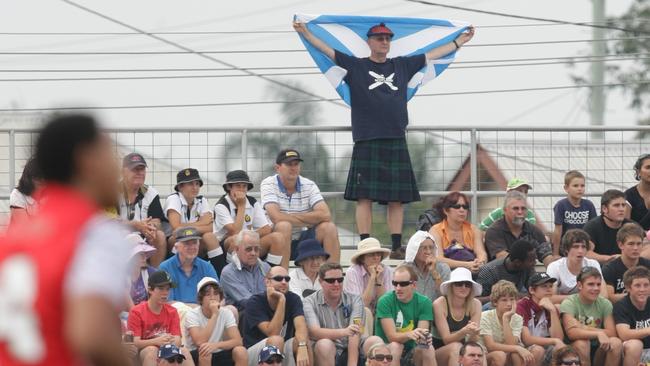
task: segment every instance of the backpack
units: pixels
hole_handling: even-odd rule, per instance
[[[437,210],[431,209],[427,209],[420,215],[416,224],[416,230],[426,231],[428,232],[432,226],[442,221],[442,218],[438,215]]]
[[[228,200],[226,199],[226,195],[224,195],[218,200],[217,205],[220,204],[224,205],[228,210],[229,212],[230,210],[230,206]],[[254,206],[257,201],[255,198],[247,195],[246,196],[251,206]]]

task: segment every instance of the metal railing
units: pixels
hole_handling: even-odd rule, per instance
[[[567,170],[576,169],[586,174],[587,195],[598,207],[600,193],[609,188],[625,189],[635,184],[632,167],[639,154],[648,152],[646,141],[637,137],[644,132],[650,135],[650,126],[612,127],[507,127],[489,126],[459,127],[411,126],[406,137],[423,201],[407,205],[404,235],[412,234],[416,217],[436,199],[451,190],[460,190],[471,199],[471,221],[476,224],[492,209],[500,205],[506,181],[515,176],[527,179],[534,188],[529,194],[530,204],[543,225],[552,229],[552,209],[554,202],[563,196],[563,177]],[[341,232],[342,241],[347,245],[355,244],[354,205],[342,199],[353,144],[349,126],[284,126],[278,127],[171,128],[137,128],[108,130],[116,143],[116,153],[120,156],[132,151],[141,152],[149,162],[148,183],[159,190],[162,198],[173,191],[176,172],[187,167],[198,168],[205,182],[202,193],[214,202],[223,194],[221,186],[227,171],[234,169],[247,169],[256,186],[252,194],[257,195],[260,180],[273,173],[274,156],[281,147],[293,147],[302,152],[305,158],[302,174],[318,183],[332,210],[334,220]],[[6,218],[8,211],[8,195],[16,183],[25,161],[31,154],[37,132],[30,129],[0,129],[0,183],[0,214]],[[387,240],[383,217],[384,207],[376,206],[374,231]],[[601,131],[602,139],[591,139],[591,131]]]

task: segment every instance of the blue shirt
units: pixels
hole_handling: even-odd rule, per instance
[[[254,294],[266,291],[265,276],[270,267],[266,262],[260,260],[252,267],[239,266],[234,263],[230,263],[223,268],[222,275],[222,280],[221,282],[224,293],[226,304],[230,305],[235,304],[242,304],[241,301],[246,300]]]
[[[181,263],[179,258],[179,253],[161,263],[159,269],[168,272],[172,278],[175,287],[171,289],[168,301],[177,301],[187,303],[197,303],[197,286],[200,280],[204,277],[211,277],[219,280],[216,272],[214,268],[209,262],[199,258],[195,258],[191,275],[188,277],[181,267]]]

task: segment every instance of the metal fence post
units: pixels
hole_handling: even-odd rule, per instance
[[[15,132],[13,129],[9,131],[9,147],[8,178],[8,187],[7,192],[11,192],[15,184]]]
[[[248,158],[247,143],[247,130],[243,128],[241,136],[241,169],[245,171],[247,171],[247,162]]]
[[[478,199],[477,195],[478,189],[477,179],[478,175],[477,150],[477,131],[474,127],[470,132],[470,146],[471,150],[470,157],[470,191],[472,192],[471,205],[471,220],[472,224],[477,225],[478,215]]]

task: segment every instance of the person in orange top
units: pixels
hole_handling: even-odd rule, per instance
[[[477,273],[481,265],[486,263],[487,259],[487,254],[483,242],[482,232],[476,227],[467,221],[470,206],[468,198],[463,194],[459,192],[452,192],[441,198],[435,206],[443,220],[430,229],[430,233],[434,238],[440,249],[436,255],[452,269],[460,267],[465,267],[475,274]]]

